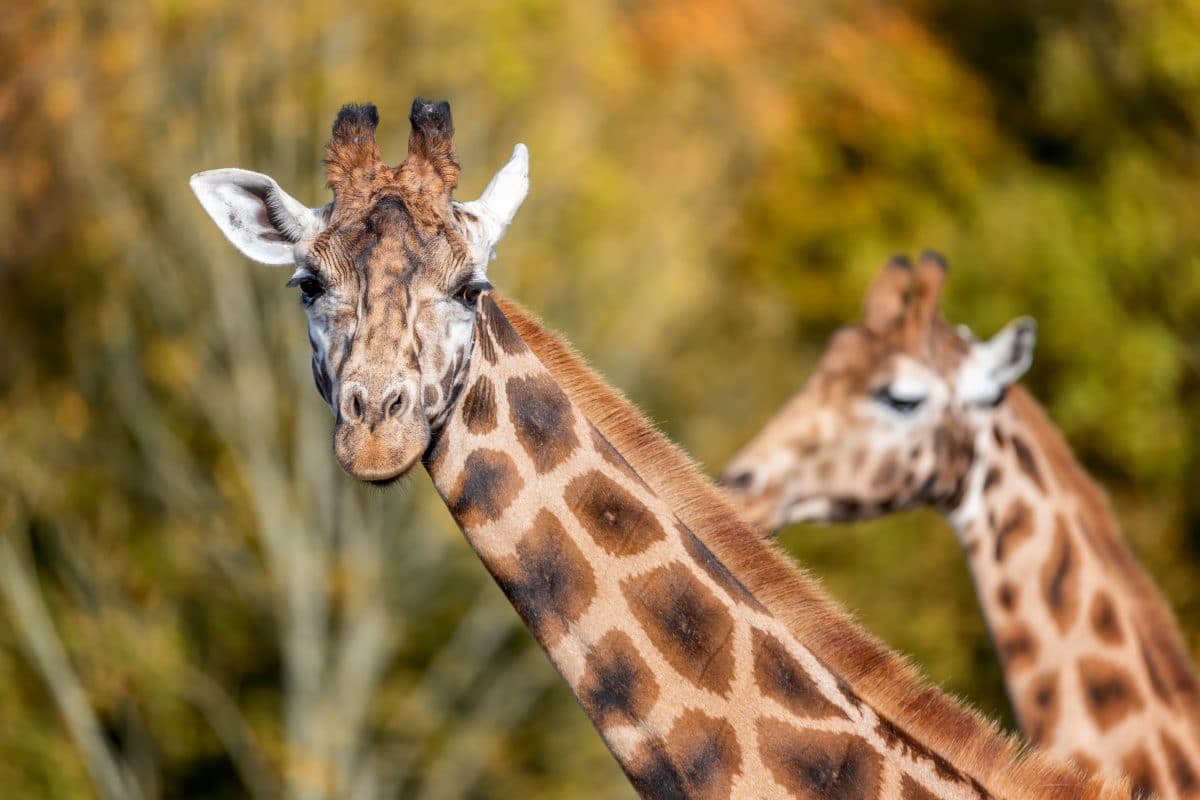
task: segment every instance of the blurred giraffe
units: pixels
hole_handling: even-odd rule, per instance
[[[334,203],[315,211],[290,197],[268,176],[239,170],[219,170],[193,175],[192,186],[215,223],[244,254],[269,264],[293,264],[309,324],[316,388],[334,412],[334,454],[349,475],[378,484],[396,480],[421,460],[467,538],[567,683],[638,791],[650,798],[802,797],[813,798],[1112,798],[1128,795],[1124,784],[1085,778],[1072,767],[1038,757],[1016,759],[1012,744],[978,716],[917,681],[904,663],[850,621],[768,544],[751,535],[717,491],[618,394],[530,315],[493,292],[486,276],[490,255],[527,192],[527,157],[522,145],[473,204],[451,199],[458,177],[448,104],[413,103],[408,156],[398,168],[385,165],[375,143],[375,106],[347,106],[338,116],[325,157]]]
[[[1020,725],[1032,743],[1090,769],[1128,774],[1138,792],[1166,797],[1200,797],[1200,697],[1196,677],[1170,609],[1122,542],[1106,498],[1073,458],[1065,442],[1027,392],[1013,384],[1031,364],[1035,335],[1033,320],[1018,318],[988,342],[977,341],[965,327],[950,328],[937,311],[946,269],[941,257],[927,252],[914,269],[905,258],[894,258],[868,293],[863,323],[838,331],[803,389],[731,460],[721,480],[752,523],[768,534],[791,522],[860,520],[919,505],[931,505],[949,518],[964,551]]]

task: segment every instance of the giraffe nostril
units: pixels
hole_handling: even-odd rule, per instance
[[[366,406],[365,401],[365,393],[361,386],[352,385],[343,387],[340,392],[339,411],[340,417],[348,422],[358,424],[364,422]]]
[[[747,470],[735,473],[727,473],[722,476],[719,481],[719,485],[736,490],[744,490],[750,487],[753,480],[753,473]]]
[[[385,418],[391,418],[400,415],[404,410],[406,406],[406,393],[401,390],[395,390],[386,395],[382,404]]]

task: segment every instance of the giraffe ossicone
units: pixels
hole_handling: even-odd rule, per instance
[[[347,473],[364,480],[386,483],[421,460],[464,534],[569,686],[639,793],[648,798],[989,798],[1114,798],[1128,796],[1121,784],[1088,779],[1069,766],[1037,757],[1019,758],[1014,744],[983,719],[920,682],[903,661],[860,629],[768,544],[751,536],[715,488],[626,401],[588,368],[570,348],[486,284],[487,259],[524,195],[527,169],[523,147],[474,206],[452,200],[458,177],[448,105],[415,102],[408,156],[398,168],[384,165],[374,141],[375,107],[350,105],[339,114],[325,158],[334,203],[316,211],[284,196],[274,181],[244,174],[203,173],[192,181],[203,204],[233,243],[252,258],[276,264],[290,246],[308,322],[316,387],[335,413],[334,451]]]
[[[824,522],[863,519],[918,505],[929,505],[945,513],[961,542],[1020,726],[1032,744],[1090,769],[1128,775],[1140,797],[1200,798],[1200,687],[1171,611],[1121,540],[1106,498],[1075,461],[1064,441],[1031,397],[1016,382],[1031,363],[1036,329],[1031,319],[1019,318],[988,341],[978,341],[966,327],[951,328],[937,312],[946,262],[929,253],[914,266],[904,258],[890,260],[869,291],[862,324],[839,330],[804,386],[729,463],[722,481],[753,524],[768,533],[794,521]]]

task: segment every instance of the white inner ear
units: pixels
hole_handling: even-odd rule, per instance
[[[996,402],[1007,387],[1016,382],[1031,366],[1036,338],[1036,323],[1032,318],[1024,317],[1013,321],[988,341],[974,343],[967,359],[961,368],[958,381],[958,391],[961,399],[970,403],[988,404]]]
[[[471,236],[472,244],[484,255],[480,260],[485,264],[494,255],[492,251],[503,236],[528,192],[529,186],[528,169],[528,151],[524,144],[515,145],[511,158],[494,176],[477,200],[457,204],[476,220]]]
[[[277,265],[294,263],[294,245],[318,235],[325,222],[324,209],[310,209],[284,191],[271,176],[242,169],[226,168],[197,173],[190,178],[190,185],[204,209],[234,246],[247,257],[264,264]]]

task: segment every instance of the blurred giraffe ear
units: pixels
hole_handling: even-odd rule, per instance
[[[1032,318],[1023,317],[1014,320],[988,341],[972,343],[970,352],[960,371],[958,387],[960,397],[967,402],[984,405],[993,404],[1001,399],[1006,389],[1020,378],[1031,366],[1036,338],[1036,323]]]
[[[280,265],[294,263],[294,244],[318,234],[325,223],[325,210],[308,208],[283,190],[272,178],[264,174],[233,168],[226,168],[197,173],[190,178],[190,185],[205,210],[234,246],[250,259],[269,265]]]

